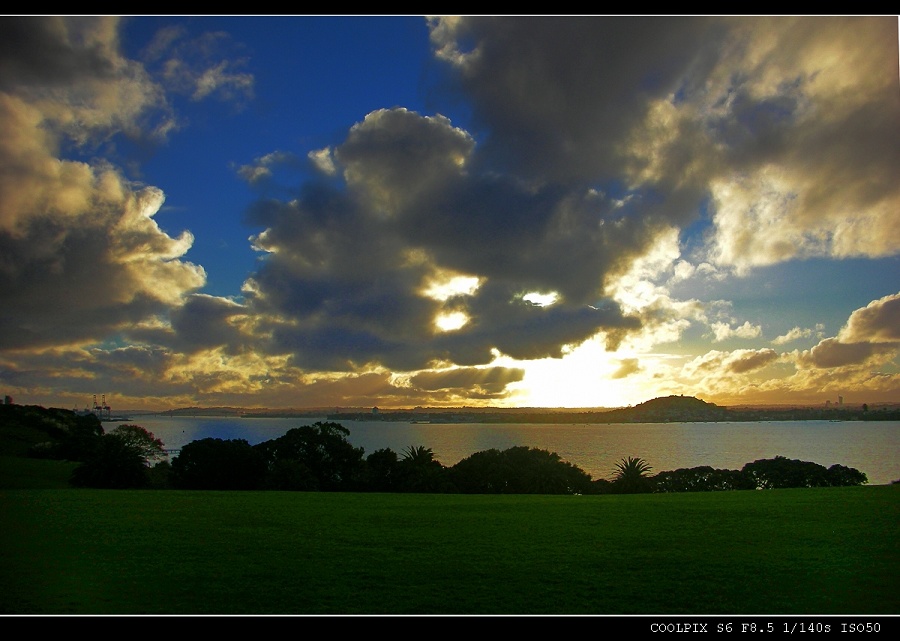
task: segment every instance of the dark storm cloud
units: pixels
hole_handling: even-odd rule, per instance
[[[514,179],[470,173],[468,164],[474,151],[469,138],[443,118],[427,118],[403,109],[377,111],[355,126],[334,156],[346,182],[346,190],[323,183],[307,185],[299,198],[290,202],[261,201],[248,213],[248,220],[268,227],[253,240],[257,248],[268,253],[246,291],[249,307],[271,319],[271,353],[290,352],[297,367],[345,370],[376,363],[405,372],[445,362],[474,366],[490,363],[496,350],[515,358],[559,357],[567,345],[576,345],[606,329],[613,335],[640,327],[636,318],[626,318],[615,303],[604,298],[604,281],[642,253],[655,237],[657,229],[597,192],[559,187],[532,189]],[[428,280],[444,272],[478,277],[482,283],[475,291],[438,301],[422,292]],[[437,332],[434,322],[439,312],[464,314],[469,320],[461,329]],[[525,293],[557,293],[557,303],[543,307],[522,300]]]
[[[88,77],[105,76],[111,79],[116,71],[106,47],[111,43],[80,35],[89,31],[74,30],[70,34],[70,26],[79,23],[86,27],[93,24],[92,29],[114,28],[118,19],[114,17],[4,16],[0,18],[0,91],[6,91],[26,86],[43,87],[69,83]]]
[[[620,270],[653,243],[663,221],[640,215],[644,202],[622,202],[595,190],[554,185],[530,186],[513,175],[479,171],[471,139],[444,118],[426,118],[404,109],[376,111],[352,129],[346,141],[335,150],[335,158],[341,162],[349,188],[355,194],[367,220],[379,223],[379,234],[397,236],[406,246],[423,248],[438,265],[452,270],[515,282],[521,289],[557,291],[571,305],[592,304],[602,293],[607,272]]]
[[[8,16],[0,25],[0,380],[34,393],[78,394],[116,389],[144,402],[235,404],[235,399],[280,405],[404,405],[504,399],[508,383],[529,382],[522,369],[489,366],[498,358],[542,359],[602,345],[640,358],[611,358],[631,389],[675,377],[685,390],[745,390],[780,360],[772,349],[707,352],[674,372],[654,347],[679,341],[679,354],[697,353],[685,328],[701,319],[702,301],[676,301],[661,283],[673,267],[684,276],[715,272],[716,278],[801,257],[885,257],[900,252],[900,104],[896,16],[815,17],[478,16],[430,20],[432,44],[472,122],[392,108],[372,111],[335,146],[209,160],[231,165],[250,186],[289,198],[260,200],[247,213],[247,222],[265,230],[250,241],[263,256],[244,284],[242,302],[198,294],[206,281],[205,269],[184,260],[194,240],[189,230],[170,237],[154,220],[173,185],[145,186],[114,165],[119,141],[163,141],[181,125],[172,101],[226,100],[238,109],[255,94],[241,46],[221,31],[192,36],[181,21],[171,21],[135,61],[122,54],[123,19],[110,16]],[[792,357],[801,370],[785,387],[818,391],[852,371],[864,387],[874,364],[896,368],[900,295],[890,295],[854,312],[839,335]],[[750,339],[757,326],[731,318],[712,327]],[[283,184],[290,171],[318,177],[300,186]],[[557,383],[582,376],[572,358]],[[275,125],[250,120],[263,142]],[[310,82],[307,101],[328,89]],[[273,144],[281,149],[297,138],[287,134]]]
[[[491,17],[448,18],[443,24],[432,22],[432,42],[445,59],[456,60],[461,89],[472,98],[475,124],[486,132],[482,153],[489,163],[504,167],[537,181],[597,183],[621,174],[622,146],[628,133],[646,116],[649,100],[682,91],[687,69],[699,72],[711,65],[712,57],[725,33],[712,19],[696,18],[627,16]],[[461,61],[455,56],[460,52],[467,54]]]
[[[431,18],[431,39],[437,55],[452,68],[459,87],[471,100],[475,126],[481,134],[478,162],[492,168],[502,167],[535,184],[589,184],[618,195],[641,196],[640,217],[660,217],[683,227],[708,207],[713,224],[705,259],[741,270],[804,256],[887,256],[900,251],[900,184],[896,179],[900,156],[900,96],[898,92],[897,20],[891,16],[559,16]]]
[[[475,365],[489,362],[494,348],[511,357],[524,360],[548,357],[561,357],[565,346],[578,345],[602,330],[608,333],[608,348],[616,349],[621,330],[636,330],[641,326],[638,319],[625,316],[616,303],[608,302],[595,306],[536,305],[516,297],[517,290],[502,282],[494,283],[488,281],[470,300],[466,308],[474,320],[457,331],[443,334],[434,341],[439,356],[460,364]]]
[[[195,354],[209,349],[223,348],[226,353],[239,353],[246,348],[251,349],[252,341],[241,329],[241,323],[246,317],[246,311],[242,306],[227,299],[200,294],[196,294],[187,297],[183,305],[166,309],[167,314],[159,314],[158,322],[134,326],[123,330],[128,339],[144,343],[165,346],[166,349],[185,354]]]
[[[415,375],[410,378],[410,382],[416,387],[430,392],[440,390],[455,390],[459,393],[463,393],[467,390],[476,387],[487,392],[496,394],[503,392],[507,384],[523,380],[524,370],[519,368],[489,367],[491,368],[456,368],[448,371],[426,372]]]
[[[187,285],[199,285],[198,274],[191,266],[174,263],[153,267],[154,256],[167,255],[175,241],[167,237],[158,238],[148,230],[127,232],[122,235],[141,233],[147,242],[141,249],[133,250],[138,264],[145,261],[147,272],[139,273],[120,261],[129,251],[124,249],[130,242],[116,243],[116,234],[109,234],[98,222],[75,228],[55,218],[33,218],[16,233],[0,229],[0,297],[4,302],[4,310],[0,316],[0,348],[6,349],[50,346],[99,341],[123,326],[128,326],[167,309],[166,300],[172,288]],[[154,277],[166,279],[165,285],[154,288]],[[147,249],[161,239],[164,243],[153,252]]]
[[[166,119],[166,106],[159,89],[137,65],[123,58],[118,51],[118,19],[102,17],[31,17],[0,19],[0,30],[11,37],[5,53],[0,98],[0,292],[4,308],[0,316],[0,348],[13,349],[75,345],[103,341],[118,330],[156,316],[178,301],[184,292],[201,287],[206,277],[202,268],[179,260],[194,240],[186,231],[175,239],[162,232],[153,220],[164,200],[161,190],[129,182],[120,171],[102,159],[90,163],[58,158],[59,148],[70,145],[90,148],[116,132],[130,134],[143,130],[148,113]]]
[[[186,343],[191,351],[212,347],[240,345],[242,338],[238,329],[227,321],[245,313],[241,306],[221,298],[202,295],[196,295],[189,298],[182,307],[174,309],[171,315],[172,330]]]

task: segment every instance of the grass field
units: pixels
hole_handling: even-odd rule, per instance
[[[0,470],[0,614],[314,614],[330,615],[499,614],[503,615],[652,614],[853,614],[892,615],[900,613],[897,578],[900,574],[900,486],[886,486],[676,494],[577,496],[425,495],[332,493],[84,490],[64,488],[68,463],[2,459]],[[32,482],[22,480],[18,465],[32,468]]]

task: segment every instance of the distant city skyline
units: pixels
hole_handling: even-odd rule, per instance
[[[79,409],[103,394],[111,407],[129,411],[189,407],[624,407],[675,393],[722,405],[900,403],[900,55],[897,16],[3,16],[0,28],[0,390],[18,403]]]

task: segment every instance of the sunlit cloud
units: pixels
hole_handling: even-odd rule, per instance
[[[253,164],[243,165],[239,166],[236,171],[238,175],[250,184],[258,184],[271,179],[273,176],[273,169],[282,166],[294,166],[298,165],[296,156],[292,153],[279,151],[266,154],[256,159]]]
[[[316,168],[324,174],[329,176],[337,174],[337,168],[334,161],[331,148],[326,148],[324,149],[310,151],[308,157]]]
[[[772,343],[776,345],[782,345],[804,338],[808,338],[813,336],[822,337],[823,325],[817,324],[816,329],[795,327],[790,330],[785,334],[779,336],[772,340]]]
[[[299,64],[289,81],[305,91],[282,100],[269,79],[281,76],[241,20],[160,20],[156,32],[142,32],[144,17],[8,16],[0,22],[0,378],[11,392],[75,402],[98,389],[115,390],[130,403],[362,406],[464,405],[617,406],[668,394],[700,395],[708,401],[815,402],[836,392],[891,400],[899,394],[900,294],[893,279],[900,254],[900,107],[896,19],[891,16],[471,16],[422,18],[422,37],[431,47],[435,110],[381,95],[354,104],[337,120],[325,120],[351,97],[352,80],[303,76]],[[810,269],[804,261],[825,261],[852,275],[862,264],[883,266],[884,282],[861,278],[854,286],[827,282],[820,295],[765,280]],[[217,261],[209,246],[240,252],[249,267],[230,296],[204,292]],[[198,165],[225,168],[242,195],[229,204],[184,195],[236,187],[199,177]],[[220,243],[208,231],[233,219],[251,229]],[[194,164],[179,174],[159,169],[183,157]],[[209,151],[176,146],[212,143]]]
[[[732,338],[741,338],[748,339],[758,337],[761,333],[761,327],[757,325],[751,325],[748,320],[741,325],[733,328],[729,323],[719,322],[715,322],[710,325],[714,335],[714,342],[720,342]]]
[[[620,361],[620,367],[610,376],[614,379],[622,379],[640,371],[639,359],[635,358],[627,358]]]
[[[875,364],[885,364],[891,362],[900,352],[900,331],[897,326],[900,319],[900,294],[893,294],[871,302],[866,307],[855,310],[839,333],[837,337],[824,339],[811,349],[798,354],[798,362],[805,366],[821,368],[835,368],[866,363]]]
[[[428,284],[422,293],[427,296],[441,302],[446,301],[451,298],[459,296],[471,296],[476,292],[482,280],[477,277],[461,275],[445,272],[441,272],[434,276],[429,278]]]
[[[442,331],[451,331],[456,330],[462,327],[468,322],[468,318],[464,312],[457,311],[451,312],[439,314],[435,320],[435,325]]]
[[[551,305],[557,301],[559,297],[556,292],[545,293],[537,292],[529,292],[521,297],[525,301],[541,307]]]
[[[900,342],[900,293],[886,296],[871,302],[865,307],[854,311],[850,316],[846,324],[841,330],[837,338],[844,342],[864,341],[873,342],[895,343]]]

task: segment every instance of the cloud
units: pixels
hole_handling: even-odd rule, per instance
[[[464,399],[468,394],[474,393],[476,398],[501,398],[507,395],[506,387],[509,383],[521,381],[524,375],[524,369],[518,368],[492,367],[488,368],[455,368],[444,371],[432,371],[419,373],[410,377],[409,381],[412,386],[431,392],[438,391],[450,391]]]
[[[731,352],[711,351],[694,359],[689,363],[685,365],[684,370],[692,375],[699,374],[705,378],[714,377],[721,374],[744,374],[761,368],[774,362],[779,357],[773,349],[765,348],[757,350],[750,349],[736,350]]]
[[[266,227],[252,242],[265,256],[260,268],[253,274],[244,297],[252,312],[268,320],[269,353],[290,353],[297,367],[352,371],[374,363],[399,371],[413,371],[441,363],[474,366],[490,364],[496,352],[523,359],[561,356],[566,348],[606,331],[612,345],[641,324],[604,294],[604,281],[651,245],[661,230],[624,216],[615,202],[591,189],[534,189],[512,179],[469,169],[477,152],[472,138],[442,117],[427,117],[402,109],[375,111],[351,129],[345,142],[334,149],[335,165],[344,177],[346,190],[330,182],[308,183],[299,198],[286,202],[261,200],[251,209],[249,221]],[[481,283],[477,288],[438,300],[429,294],[428,286],[447,272]],[[444,313],[467,319],[453,331],[439,332],[434,320]],[[533,292],[555,297],[552,305],[536,305],[523,298]]]
[[[875,257],[894,255],[900,250],[900,223],[894,213],[900,204],[900,188],[895,178],[900,158],[900,98],[897,93],[897,32],[895,19],[883,17],[816,18],[736,20],[735,38],[742,44],[722,58],[721,69],[742,69],[742,81],[725,78],[717,91],[723,102],[718,130],[726,152],[722,171],[710,182],[716,207],[714,222],[716,230],[711,255],[716,262],[742,269],[810,256]]]
[[[309,151],[308,157],[316,168],[324,174],[331,176],[337,174],[337,169],[332,156],[332,152],[330,148],[325,148],[319,150]]]
[[[628,202],[638,203],[642,217],[658,216],[680,225],[695,219],[702,206],[710,205],[712,229],[703,260],[743,272],[756,266],[813,256],[889,256],[900,252],[900,184],[895,178],[900,159],[900,96],[898,92],[897,23],[892,16],[730,17],[597,16],[593,17],[471,17],[429,20],[434,51],[457,73],[460,85],[473,102],[474,121],[487,132],[480,155],[536,183],[580,181],[600,185],[623,185]]]
[[[299,161],[295,154],[289,152],[275,151],[264,155],[255,159],[253,164],[242,165],[237,168],[237,174],[243,179],[251,185],[255,185],[269,181],[273,178],[273,168],[277,168],[282,166],[295,167],[299,165]]]
[[[893,294],[871,302],[866,307],[855,310],[836,337],[822,340],[813,348],[798,355],[797,361],[804,366],[820,368],[838,368],[868,363],[888,362],[900,352],[900,331],[897,326],[900,321],[900,294]]]
[[[732,319],[729,301],[703,299],[713,284],[765,265],[811,257],[886,257],[900,253],[900,162],[900,117],[896,19],[890,16],[806,17],[483,16],[428,18],[431,44],[472,116],[463,123],[398,107],[371,111],[336,143],[316,150],[276,150],[235,166],[238,177],[266,193],[246,211],[246,222],[264,230],[250,239],[261,259],[235,300],[202,294],[206,271],[185,258],[195,239],[189,230],[170,236],[153,219],[166,201],[162,189],[132,180],[117,160],[119,141],[160,144],[183,127],[175,102],[220,100],[239,109],[254,97],[255,81],[242,48],[222,32],[194,36],[181,27],[163,29],[135,61],[120,50],[123,20],[113,17],[5,17],[0,25],[0,380],[36,390],[58,389],[57,377],[79,394],[101,384],[141,398],[230,403],[247,393],[260,403],[393,405],[502,400],[527,382],[525,363],[610,351],[601,362],[581,357],[623,390],[646,382],[679,393],[778,395],[794,389],[811,396],[845,383],[866,390],[896,390],[900,294],[887,295],[852,313],[835,338],[798,326],[771,341],[774,346],[813,336],[821,341],[809,350],[780,355],[770,348],[693,353],[706,325],[715,341],[761,338],[761,326]],[[308,182],[279,184],[288,171],[314,168]],[[776,382],[765,377],[793,367],[797,370]]]
[[[698,63],[698,43],[724,37],[713,30],[716,21],[690,18],[581,16],[577,17],[473,17],[435,18],[430,21],[432,43],[437,55],[455,68],[462,89],[472,101],[475,122],[489,131],[482,153],[493,163],[539,182],[597,181],[620,174],[623,150],[631,132],[642,125],[651,98],[664,97],[678,89],[685,70]]]
[[[900,292],[871,302],[864,308],[855,310],[850,316],[846,324],[838,334],[838,339],[844,342],[857,342],[861,341],[874,342],[900,342]]]
[[[92,148],[120,133],[136,139],[161,140],[175,125],[174,118],[161,87],[153,81],[141,65],[122,56],[118,50],[120,18],[108,16],[6,16],[0,24],[0,94],[6,100],[5,121],[13,111],[19,120],[29,119],[27,136],[32,135],[36,119],[44,136],[34,143],[53,153],[62,139],[71,144]]]
[[[636,358],[630,358],[626,359],[621,359],[619,368],[610,377],[614,379],[620,379],[628,377],[630,375],[641,371],[639,364],[639,360]]]
[[[803,353],[800,362],[805,365],[823,368],[835,368],[864,362],[874,355],[884,350],[870,343],[844,343],[835,338],[827,338],[811,349]],[[896,348],[892,348],[891,352],[896,352]]]
[[[141,53],[143,63],[170,92],[186,96],[194,102],[212,98],[233,104],[236,108],[241,108],[254,97],[255,75],[243,70],[248,64],[248,58],[239,56],[241,48],[226,32],[206,32],[193,36],[182,26],[172,26],[161,29]]]
[[[3,42],[20,43],[2,56],[4,69],[0,99],[0,293],[5,305],[0,321],[0,346],[7,350],[95,343],[180,303],[184,295],[204,286],[206,274],[201,267],[182,260],[194,240],[188,230],[173,238],[159,228],[153,218],[165,200],[161,190],[128,180],[121,171],[105,160],[86,162],[59,158],[60,148],[73,145],[88,150],[121,134],[137,138],[156,135],[171,115],[161,90],[138,65],[123,58],[118,51],[117,19],[108,18],[25,17],[0,20]]]
[[[761,328],[757,325],[752,325],[746,320],[743,325],[737,327],[733,327],[729,324],[724,322],[715,322],[711,324],[714,335],[714,342],[720,342],[732,338],[741,338],[746,339],[758,337],[761,333]]]
[[[781,345],[803,338],[807,338],[813,335],[813,330],[809,328],[801,328],[796,326],[785,334],[777,337],[772,340],[772,344]],[[820,324],[816,326],[816,332],[820,333],[824,327]]]

